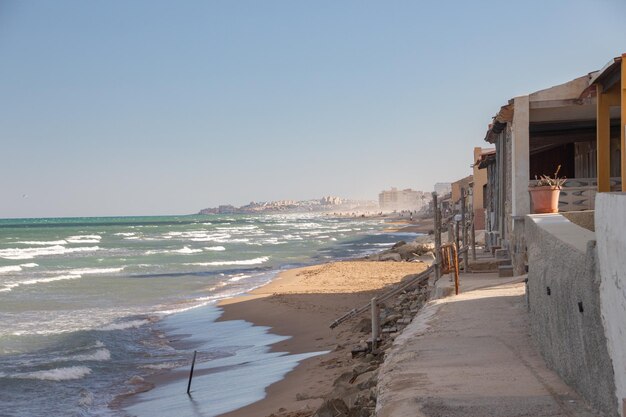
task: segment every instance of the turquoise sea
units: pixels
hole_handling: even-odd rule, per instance
[[[241,321],[215,322],[221,311],[214,305],[217,300],[246,292],[271,280],[281,269],[359,256],[386,248],[401,238],[385,232],[382,219],[340,219],[321,215],[293,214],[252,216],[240,215],[37,219],[0,219],[0,416],[58,416],[190,415],[215,416],[261,399],[265,388],[282,377],[306,356],[272,352],[267,346],[282,339],[265,328]],[[188,368],[192,350],[199,350],[194,402],[181,394],[187,387],[160,386],[139,396],[139,403],[127,408],[112,407],[118,395],[131,393],[143,387],[141,379],[155,372],[182,372]]]

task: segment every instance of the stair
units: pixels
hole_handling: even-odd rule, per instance
[[[511,265],[502,265],[498,267],[499,278],[500,277],[513,277],[514,275],[513,266]]]

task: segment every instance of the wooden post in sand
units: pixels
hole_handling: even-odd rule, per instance
[[[441,214],[438,205],[438,197],[436,192],[432,192],[432,196],[434,216],[434,224],[435,246],[435,280],[438,280],[441,276]]]
[[[190,395],[190,390],[192,379],[195,363],[196,359],[197,351],[194,351],[191,367],[190,372],[187,390],[187,394]]]
[[[468,235],[466,205],[466,192],[465,188],[461,188],[461,211],[462,233],[462,239],[463,247],[464,251],[462,255],[463,257],[463,268],[465,273],[467,273],[469,269],[468,265],[469,261],[469,255],[467,250],[468,246]]]
[[[371,314],[372,336],[372,350],[377,349],[377,344],[380,332],[380,319],[379,308],[376,296],[371,299]]]

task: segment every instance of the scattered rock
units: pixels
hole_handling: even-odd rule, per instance
[[[342,399],[336,398],[332,398],[334,399],[327,400],[318,408],[313,417],[348,417],[349,410],[348,407]]]
[[[402,246],[407,244],[407,242],[401,240],[392,246],[391,249],[392,250],[396,249]]]
[[[389,326],[395,324],[395,322],[401,318],[402,318],[402,315],[400,314],[392,314],[387,317],[384,320],[382,324],[383,327]]]
[[[363,318],[353,327],[353,331],[357,331],[363,333],[370,333],[371,331],[371,319],[365,318]]]
[[[403,260],[402,256],[398,253],[386,253],[378,256],[378,260],[381,261],[390,261],[399,262]]]

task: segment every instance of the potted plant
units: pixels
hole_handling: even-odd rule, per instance
[[[529,188],[534,210],[534,213],[558,213],[558,208],[560,191],[567,178],[558,176],[561,166],[559,165],[553,177],[543,175],[539,177],[535,176],[536,183]]]

